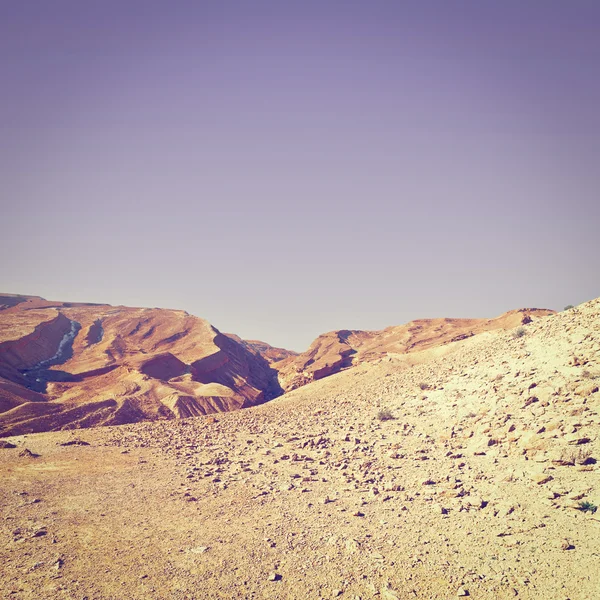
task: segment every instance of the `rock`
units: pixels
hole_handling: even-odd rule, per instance
[[[574,393],[579,396],[584,397],[590,396],[590,395],[599,391],[599,387],[597,384],[593,384],[589,383],[591,384],[586,384],[578,386],[575,390]]]
[[[61,446],[70,446],[74,445],[83,446],[90,446],[89,442],[84,441],[79,439],[69,441],[58,444]]]
[[[483,508],[485,507],[487,503],[479,496],[469,496],[464,498],[464,500],[467,505],[474,508],[478,509]]]
[[[282,577],[279,573],[275,572],[271,572],[268,577],[268,580],[271,581],[276,582],[274,581],[279,581],[283,578]]]
[[[502,503],[498,505],[496,512],[496,516],[501,517],[505,517],[513,513],[516,507],[512,504],[508,503]]]
[[[40,456],[39,454],[34,453],[28,449],[26,448],[20,452],[19,455],[21,457],[36,458]]]
[[[591,441],[589,437],[584,436],[577,433],[573,433],[565,436],[565,440],[568,444],[573,445],[580,445],[588,443]]]
[[[440,504],[435,504],[431,506],[436,514],[446,515],[449,513],[448,512],[447,508],[446,508]]]
[[[575,547],[569,540],[565,539],[561,544],[561,550],[566,551],[575,549]]]
[[[9,442],[5,440],[0,440],[0,449],[4,448],[5,449],[13,449],[17,447],[16,445]]]
[[[547,483],[553,480],[553,478],[551,475],[543,473],[539,473],[541,474],[534,474],[532,477],[532,481],[538,485],[542,485]]]
[[[42,537],[47,535],[47,530],[42,528],[34,532],[34,533],[32,536],[33,538]]]
[[[466,597],[470,596],[469,592],[466,588],[462,587],[460,587],[457,591],[457,597]]]

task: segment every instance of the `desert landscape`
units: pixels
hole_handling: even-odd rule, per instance
[[[0,11],[0,547],[0,600],[600,600],[600,76],[600,2],[596,0],[543,1],[503,0],[235,1],[3,1]]]
[[[180,312],[48,302],[39,298],[4,296],[2,312],[2,437],[0,453],[2,567],[0,594],[7,598],[141,599],[146,598],[372,598],[393,599],[459,597],[594,600],[600,588],[600,528],[598,467],[600,412],[600,298],[561,312],[523,308],[489,320],[425,320],[376,332],[344,331],[322,335],[301,355],[221,334],[205,322]]]

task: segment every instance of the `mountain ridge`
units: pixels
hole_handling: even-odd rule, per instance
[[[0,295],[0,435],[117,424],[139,421],[183,418],[247,408],[273,399],[286,392],[360,364],[376,362],[392,355],[403,355],[460,341],[482,332],[510,328],[553,313],[546,309],[516,309],[493,319],[422,319],[377,331],[341,330],[321,334],[303,354],[275,347],[259,340],[245,340],[234,334],[222,333],[207,321],[181,310],[116,306],[104,304],[49,301],[38,296]]]

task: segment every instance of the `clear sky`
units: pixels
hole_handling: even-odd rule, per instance
[[[321,332],[341,328],[376,329],[424,317],[494,316],[515,307],[559,308],[600,296],[600,4],[597,0],[283,1],[20,1],[0,3],[0,290],[55,299],[184,309],[207,319],[222,330],[302,351]]]

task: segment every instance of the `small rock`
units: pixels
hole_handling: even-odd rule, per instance
[[[269,574],[268,580],[271,581],[279,581],[283,578],[282,577],[279,573],[273,572]]]
[[[583,436],[575,433],[565,436],[565,439],[569,445],[580,445],[589,443],[591,441],[589,437]]]
[[[0,449],[4,448],[5,449],[13,449],[17,447],[16,445],[9,442],[5,440],[0,440]]]
[[[34,537],[42,537],[46,535],[47,535],[47,530],[43,529],[39,529],[31,536]]]
[[[19,455],[21,457],[25,457],[36,458],[40,456],[39,454],[36,454],[30,451],[30,450],[26,448],[20,452]]]
[[[436,514],[447,515],[448,511],[445,507],[440,504],[434,504],[432,507],[433,509]]]
[[[460,597],[467,597],[470,595],[468,590],[463,587],[460,587],[457,591],[457,596]]]

